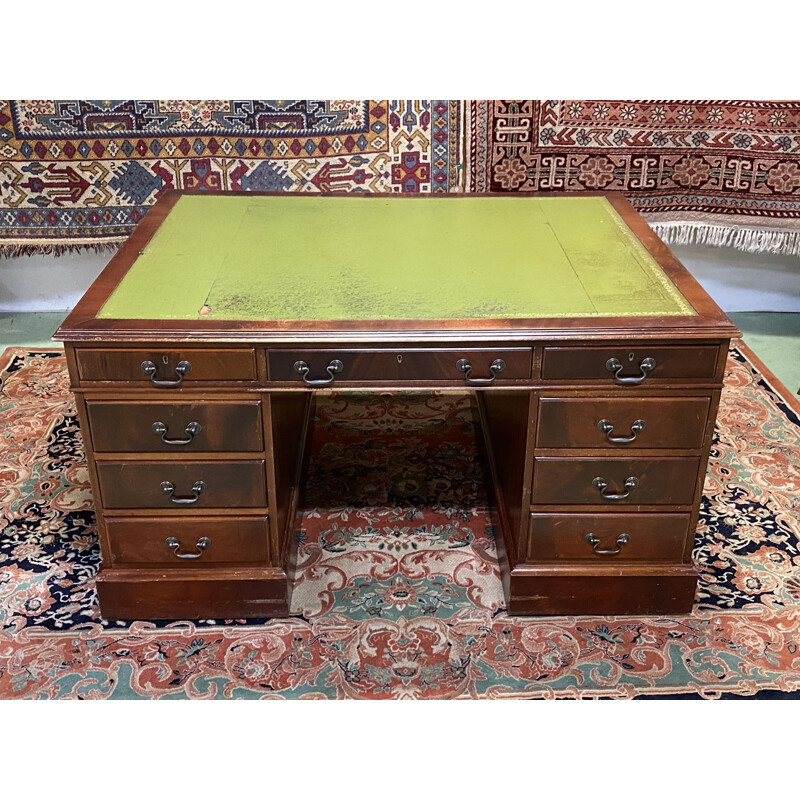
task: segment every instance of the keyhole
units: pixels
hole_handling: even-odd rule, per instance
[[[398,354],[396,358],[399,365],[400,363],[401,365],[403,358],[402,354]]]
[[[168,356],[164,355],[163,357],[162,355],[162,362],[164,365],[168,365]]]
[[[629,362],[632,362],[634,359],[635,355],[632,351],[630,354],[629,352],[628,358]]]

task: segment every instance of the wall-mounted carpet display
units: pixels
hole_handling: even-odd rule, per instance
[[[731,245],[754,252],[800,253],[800,102],[529,100],[459,101],[433,100],[246,100],[160,101],[0,100],[0,253],[55,252],[74,246],[114,247],[128,235],[161,193],[169,189],[274,191],[429,192],[621,191],[668,242]]]
[[[0,101],[0,246],[7,253],[58,251],[66,245],[118,245],[134,228],[161,193],[169,189],[261,191],[444,192],[459,188],[460,104],[454,101],[418,100],[293,100],[115,101]]]
[[[626,195],[666,242],[684,244],[694,242],[734,246],[749,252],[800,253],[800,102],[698,101],[498,101],[467,102],[467,192],[577,191],[619,191]]]

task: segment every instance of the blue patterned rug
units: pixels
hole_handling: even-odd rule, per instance
[[[701,577],[694,612],[688,616],[515,618],[505,613],[494,542],[497,529],[484,490],[469,405],[463,395],[334,396],[319,404],[294,581],[293,618],[276,620],[106,623],[98,618],[94,581],[99,555],[86,467],[62,353],[9,349],[0,361],[0,661],[0,697],[162,698],[361,697],[403,698],[500,697],[534,698],[773,697],[800,688],[800,513],[800,419],[794,408],[761,376],[743,348],[731,352],[693,556]]]

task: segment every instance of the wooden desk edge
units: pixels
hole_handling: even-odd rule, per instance
[[[319,341],[363,340],[372,342],[405,340],[420,341],[487,341],[533,340],[545,337],[593,339],[640,334],[647,337],[701,336],[735,338],[742,335],[711,298],[666,246],[624,196],[615,192],[581,192],[506,194],[494,193],[435,195],[463,199],[485,197],[516,198],[520,200],[531,197],[606,197],[625,223],[638,238],[698,315],[653,316],[571,317],[524,319],[379,320],[261,321],[212,320],[131,320],[99,319],[97,315],[182,194],[210,194],[170,190],[161,196],[98,277],[54,335],[54,341],[152,341],[154,329],[163,341],[190,340],[225,343],[244,339],[277,344],[312,339]],[[303,197],[287,193],[213,192],[217,195]],[[405,197],[428,198],[433,195],[377,193],[367,196],[399,198]],[[325,196],[341,198],[352,196],[340,193],[321,193]]]

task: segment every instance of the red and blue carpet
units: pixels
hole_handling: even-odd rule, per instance
[[[0,698],[585,698],[761,696],[800,689],[800,519],[800,416],[742,349],[732,349],[693,556],[701,576],[694,612],[688,616],[512,618],[504,610],[495,550],[496,523],[488,507],[467,396],[458,394],[362,396],[334,395],[319,402],[292,601],[295,617],[280,620],[105,623],[98,618],[94,584],[99,555],[82,444],[68,387],[63,353],[10,348],[0,360]]]

